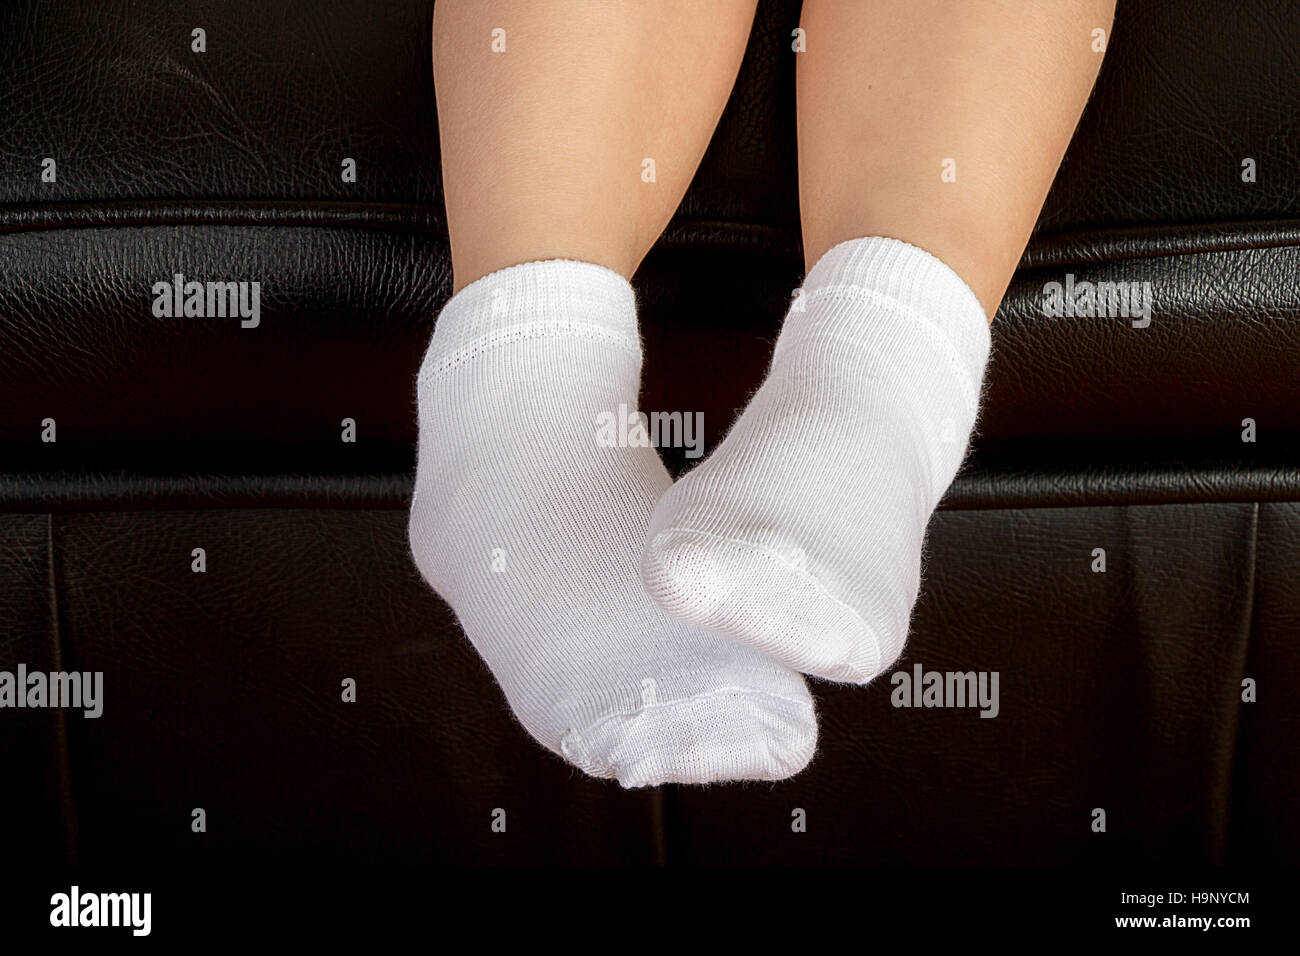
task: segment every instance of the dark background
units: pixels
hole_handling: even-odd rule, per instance
[[[865,689],[816,685],[823,739],[812,768],[789,783],[630,792],[582,777],[528,740],[445,606],[421,583],[406,551],[404,514],[413,466],[415,369],[450,286],[429,53],[430,1],[16,2],[0,5],[0,668],[104,670],[107,703],[99,721],[59,711],[0,711],[0,811],[8,849],[43,861],[239,864],[284,860],[491,863],[1191,864],[1296,862],[1300,848],[1300,591],[1300,18],[1287,0],[1121,0],[1102,76],[996,325],[980,444],[931,528],[926,582],[901,668],[999,671],[1002,714],[891,708],[885,679]],[[681,211],[636,278],[648,350],[644,408],[703,410],[711,447],[761,377],[787,297],[801,278],[795,174],[793,30],[799,3],[763,0],[733,98]],[[152,283],[174,274],[262,282],[262,324],[152,317]],[[1156,305],[1151,327],[1133,330],[1123,319],[1043,319],[1041,288],[1065,276],[1152,282]],[[43,157],[57,158],[58,183],[39,182]],[[341,158],[357,159],[359,182],[340,182]],[[358,443],[339,441],[341,418],[358,421]],[[1241,703],[1242,678],[1258,681],[1259,702]],[[57,419],[58,443],[41,443],[42,419]],[[207,549],[207,573],[190,572],[193,547]],[[193,27],[207,30],[207,53],[189,51]],[[358,681],[358,703],[339,701],[345,677]],[[192,808],[206,809],[207,833],[190,832]],[[507,834],[490,832],[493,809],[508,811]],[[1257,160],[1257,182],[1240,181],[1242,158]],[[792,809],[807,811],[807,833],[790,832]],[[1095,547],[1107,549],[1107,573],[1090,572]],[[1257,421],[1258,441],[1240,441],[1245,417]],[[1096,807],[1107,810],[1107,832],[1091,832]]]

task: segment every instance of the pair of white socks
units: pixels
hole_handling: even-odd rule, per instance
[[[441,313],[418,379],[419,453],[409,541],[421,573],[454,610],[524,727],[543,745],[594,777],[615,777],[624,787],[789,777],[810,761],[818,738],[813,702],[799,673],[864,684],[898,659],[918,589],[925,525],[962,460],[975,419],[990,337],[983,310],[963,280],[930,254],[894,239],[871,238],[841,243],[816,262],[785,321],[767,378],[719,447],[674,485],[653,447],[610,447],[598,440],[602,418],[637,403],[642,358],[632,289],[623,277],[598,265],[561,260],[526,263],[486,276],[456,294]]]

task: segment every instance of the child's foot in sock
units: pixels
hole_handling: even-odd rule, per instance
[[[752,650],[677,621],[656,607],[644,592],[638,566],[651,511],[671,482],[654,448],[599,446],[599,415],[636,406],[641,360],[632,289],[620,275],[597,265],[556,260],[519,265],[480,279],[457,294],[442,312],[419,375],[419,459],[409,532],[413,555],[424,577],[451,604],[470,639],[500,684],[515,715],[538,741],[593,777],[616,777],[625,787],[745,779],[781,780],[805,767],[815,748],[816,726],[811,699],[800,675]]]
[[[783,326],[767,378],[726,437],[705,461],[676,483],[655,510],[642,568],[647,588],[658,604],[680,619],[724,633],[798,670],[833,680],[866,683],[895,661],[901,653],[919,586],[924,531],[933,510],[963,459],[976,414],[990,337],[985,314],[968,286],[942,262],[916,247],[891,239],[873,238],[841,243],[816,262]]]

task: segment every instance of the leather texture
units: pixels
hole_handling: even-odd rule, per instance
[[[86,513],[22,519],[37,557],[15,573],[43,579],[46,542],[53,556],[47,587],[28,587],[29,600],[56,595],[63,667],[103,671],[111,695],[99,720],[67,719],[68,757],[78,797],[77,848],[83,860],[229,860],[286,851],[311,860],[343,852],[362,860],[474,863],[1182,863],[1294,859],[1294,744],[1295,505],[1222,504],[942,511],[930,531],[931,566],[908,648],[895,670],[997,671],[998,716],[984,720],[975,709],[898,709],[884,681],[868,689],[814,685],[822,726],[822,749],[809,770],[785,785],[627,792],[582,777],[531,744],[510,715],[448,609],[429,593],[408,563],[402,510],[266,509]],[[187,824],[196,805],[208,812],[209,830],[198,843]],[[1250,676],[1261,684],[1261,703],[1242,705],[1240,682]],[[508,838],[489,829],[497,808],[506,810]],[[1094,808],[1107,810],[1107,834],[1089,829]],[[191,548],[206,549],[207,572],[191,571]],[[357,681],[357,703],[341,701],[344,678]],[[1097,546],[1107,551],[1106,572],[1091,570]],[[807,832],[790,830],[794,810],[806,813]]]
[[[411,381],[435,313],[450,292],[429,50],[432,3],[342,4],[324,19],[309,0],[277,5],[272,16],[255,0],[153,8],[118,0],[15,0],[0,15],[0,441],[20,445],[38,441],[40,420],[54,416],[84,441],[255,440],[333,445],[341,416],[318,398],[327,394],[376,441],[412,442]],[[1121,2],[1098,86],[1052,190],[1022,272],[1000,311],[982,433],[988,440],[1077,435],[1224,435],[1252,416],[1276,433],[1300,434],[1300,406],[1291,377],[1258,374],[1300,352],[1300,155],[1300,85],[1293,81],[1300,22],[1278,2],[1219,3]],[[711,317],[686,356],[709,359],[707,337],[735,322],[759,335],[728,345],[751,350],[740,365],[763,364],[781,304],[800,280],[794,125],[794,58],[787,41],[800,4],[783,0],[761,4],[735,91],[699,171],[664,241],[636,278],[646,326]],[[159,321],[150,312],[152,283],[179,271],[193,278],[232,278],[263,283],[265,315],[257,330],[218,320]],[[1116,319],[1045,319],[1042,287],[1069,272],[1084,280],[1151,282],[1155,306],[1152,326],[1138,330]],[[686,306],[690,278],[715,284],[707,306]],[[190,52],[190,30],[206,22],[208,52]],[[730,421],[729,413],[698,403],[716,429]],[[45,156],[58,162],[56,183],[40,181]],[[357,182],[342,182],[340,162],[357,160]],[[1256,160],[1256,181],[1241,182],[1241,159]]]
[[[52,710],[0,711],[0,757],[32,771],[0,789],[0,818],[21,855],[83,863],[302,860],[475,863],[1054,864],[1291,862],[1300,858],[1300,593],[1300,19],[1286,0],[1121,0],[1103,72],[994,327],[995,345],[977,448],[935,518],[911,642],[896,670],[998,671],[1000,711],[895,708],[887,678],[864,690],[818,685],[822,749],[809,771],[785,785],[627,792],[582,777],[537,748],[517,725],[449,610],[418,580],[403,537],[415,442],[414,373],[451,284],[429,55],[432,0],[310,1],[15,0],[0,6],[0,667],[103,670],[107,702],[98,721]],[[791,35],[799,0],[762,0],[734,93],[678,214],[635,278],[647,351],[643,408],[701,411],[711,448],[761,379],[790,292],[801,280]],[[155,318],[150,287],[173,275],[261,282],[261,324],[248,330],[231,318]],[[1044,287],[1072,280],[1151,283],[1152,322],[1043,315]],[[193,808],[208,812],[208,833],[190,832]],[[191,52],[193,28],[206,30],[207,53]],[[357,680],[357,703],[340,699],[343,679]],[[356,159],[357,182],[341,180],[342,159]],[[357,442],[339,440],[344,418],[356,421]],[[206,549],[207,571],[191,571],[193,548]],[[41,441],[44,419],[57,421],[58,442]],[[44,158],[56,159],[57,181],[41,182]],[[1094,809],[1107,810],[1107,832],[1092,832]],[[1256,181],[1242,182],[1242,159],[1256,160]]]
[[[1293,502],[1264,505],[1259,508],[1257,570],[1254,588],[1252,632],[1264,638],[1249,641],[1246,670],[1269,694],[1241,712],[1233,770],[1232,812],[1230,819],[1229,862],[1250,860],[1294,867],[1300,840],[1300,719],[1295,702],[1300,698],[1300,607],[1295,594],[1300,575],[1300,505]]]

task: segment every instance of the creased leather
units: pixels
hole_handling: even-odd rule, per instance
[[[818,686],[823,745],[811,769],[787,785],[625,793],[577,775],[526,739],[454,620],[412,569],[403,530],[415,432],[413,375],[451,285],[429,49],[432,0],[388,3],[236,0],[15,0],[0,6],[0,662],[104,670],[105,715],[94,722],[47,712],[0,713],[5,763],[32,769],[0,789],[0,814],[17,857],[99,864],[341,860],[416,863],[1294,863],[1300,850],[1296,813],[1300,499],[1300,189],[1300,20],[1285,1],[1121,0],[1102,73],[999,316],[978,445],[934,522],[912,640],[899,667],[1000,672],[1000,713],[893,708],[888,677],[865,689]],[[711,448],[761,379],[790,294],[801,278],[794,84],[799,0],[762,0],[735,90],[681,209],[635,279],[647,348],[644,409],[702,411]],[[151,285],[180,271],[192,279],[262,282],[262,323],[153,317]],[[1072,273],[1077,280],[1151,283],[1153,322],[1043,316],[1044,285]],[[210,813],[201,842],[187,828],[194,806]],[[1091,833],[1091,813],[1107,809],[1109,833]],[[43,419],[57,420],[58,443],[40,442]],[[1259,680],[1258,702],[1241,702],[1245,678]],[[43,158],[57,160],[57,182],[40,182]],[[194,27],[207,30],[207,53],[190,51]],[[341,442],[342,419],[356,420],[358,442]],[[357,160],[358,182],[342,182],[343,158]],[[1257,421],[1256,443],[1240,441],[1244,418]],[[341,700],[343,679],[357,680],[357,703]],[[207,571],[191,571],[193,548],[206,549]],[[791,831],[793,809],[807,812],[807,833]],[[506,811],[507,834],[491,832],[494,810]],[[1240,179],[1246,157],[1258,164],[1255,183]]]

